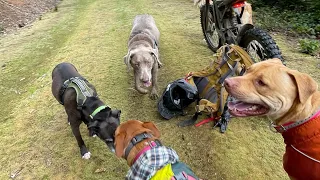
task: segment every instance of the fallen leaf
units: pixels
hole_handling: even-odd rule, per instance
[[[99,173],[107,171],[106,170],[106,168],[98,168],[100,169],[96,169],[95,172],[95,173]]]

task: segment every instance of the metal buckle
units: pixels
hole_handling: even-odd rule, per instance
[[[274,125],[272,121],[271,120],[269,127],[270,130],[275,133],[282,133],[286,131],[287,129],[283,126],[282,125],[278,126]]]
[[[131,141],[133,145],[135,145],[137,141],[136,137],[133,137]]]
[[[278,130],[274,127],[277,127],[273,124],[272,120],[269,125],[269,129],[274,133],[278,133]]]
[[[200,105],[196,105],[195,108],[197,113],[200,113],[201,112],[199,106],[200,108]]]

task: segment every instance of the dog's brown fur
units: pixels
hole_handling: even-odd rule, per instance
[[[160,132],[156,126],[153,122],[142,122],[138,120],[128,120],[128,121],[121,123],[118,127],[115,133],[115,145],[116,153],[117,157],[121,157],[125,159],[125,151],[129,144],[132,139],[136,136],[143,133],[151,134],[153,136],[150,138],[145,139],[133,146],[128,155],[126,159],[129,166],[132,166],[136,157],[145,147],[150,145],[150,142],[157,140],[159,141],[160,136]]]
[[[127,158],[127,162],[129,166],[132,165],[133,160],[140,151],[145,147],[145,143],[153,141],[160,138],[160,133],[156,126],[151,122],[143,122],[136,120],[130,120],[126,122],[121,124],[120,124],[115,133],[115,145],[116,153],[117,157],[123,157],[124,159],[124,154],[125,150],[132,138],[139,134],[144,133],[149,133],[153,135],[153,138],[146,139],[142,141],[132,148]]]
[[[320,94],[317,83],[309,75],[290,69],[282,64],[279,59],[271,59],[251,65],[244,76],[233,77],[225,80],[225,86],[230,95],[234,97],[241,102],[245,102],[247,104],[256,104],[262,109],[260,115],[266,115],[277,125],[283,125],[289,122],[296,122],[307,118],[318,111],[320,107]],[[292,133],[293,130],[285,134],[283,133],[287,147],[284,163],[284,167],[293,166],[297,166],[297,171],[302,164],[286,164],[288,158],[296,158],[297,155],[303,159],[302,163],[306,161],[311,166],[302,171],[309,171],[307,172],[302,172],[297,176],[301,177],[301,175],[307,179],[311,179],[318,175],[309,175],[317,172],[317,169],[320,169],[320,165],[305,157],[291,148],[291,143],[287,144],[289,140],[300,138],[305,140],[300,142],[300,144],[310,142],[320,142],[320,137],[315,130],[302,128],[297,127],[294,131],[300,133]],[[254,115],[248,109],[246,110],[232,108],[228,110],[235,116],[245,116]],[[301,146],[301,148],[307,148],[308,152],[315,154],[320,150],[320,146],[312,143]],[[295,179],[288,171],[290,178]],[[308,133],[315,133],[312,137]],[[293,136],[299,134],[298,138]],[[316,119],[313,123],[319,122]],[[290,153],[288,152],[288,148],[290,149]],[[295,156],[291,155],[295,152]],[[304,131],[307,133],[302,133]]]
[[[240,76],[226,79],[225,86],[228,92],[233,96],[242,101],[266,106],[270,108],[269,112],[266,114],[270,119],[274,120],[277,125],[281,125],[290,122],[294,122],[308,117],[318,109],[320,105],[320,92],[317,91],[318,85],[309,75],[290,69],[283,65],[279,59],[271,59],[269,60],[254,64],[248,68],[247,72],[244,76]]]

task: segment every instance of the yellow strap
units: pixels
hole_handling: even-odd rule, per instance
[[[152,178],[151,176],[150,180],[170,180],[174,175],[173,170],[172,172],[171,164],[168,164],[156,172],[156,173]]]

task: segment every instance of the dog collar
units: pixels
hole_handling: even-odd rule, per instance
[[[90,117],[92,120],[94,116],[102,110],[108,107],[108,106],[103,105],[99,107],[94,110],[94,111],[90,116]]]
[[[154,137],[150,134],[146,133],[142,133],[142,134],[137,135],[131,139],[131,140],[125,151],[125,158],[126,160],[132,148],[137,144],[142,141],[146,139]],[[157,143],[155,144],[160,146],[162,144],[157,140],[154,141]],[[139,157],[142,153],[140,155],[140,151],[139,154],[137,156],[139,155]],[[139,159],[136,157],[135,157],[135,159]],[[146,149],[144,152],[147,151]]]
[[[313,114],[307,118],[306,119],[295,122],[289,122],[282,125],[277,125],[273,124],[273,122],[270,123],[270,127],[271,131],[280,133],[282,133],[292,128],[296,127],[305,123],[318,117],[319,115],[320,117],[320,109],[319,107],[318,111],[317,111]],[[276,131],[273,130],[273,128],[276,130]]]
[[[129,154],[129,153],[134,146],[145,139],[151,138],[153,136],[147,133],[143,133],[138,135],[137,135],[131,139],[131,140],[125,151],[125,159],[127,159],[127,158]]]

